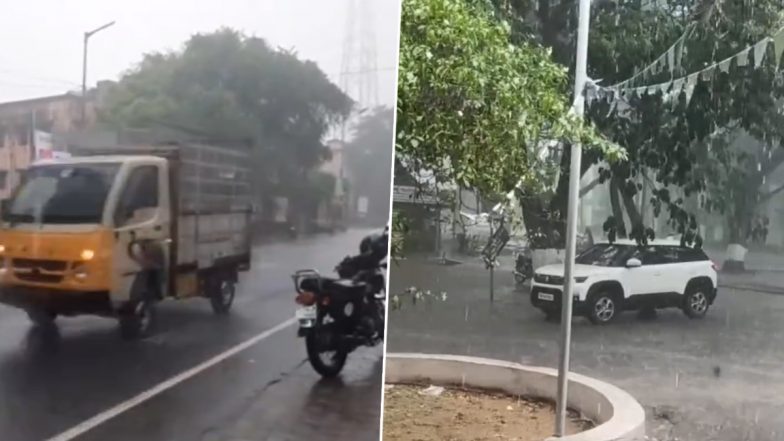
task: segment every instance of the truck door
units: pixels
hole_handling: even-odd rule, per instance
[[[164,162],[157,164],[135,165],[128,173],[119,194],[113,217],[115,229],[113,284],[112,301],[124,302],[130,299],[133,283],[141,272],[152,280],[144,280],[159,288],[157,293],[165,297],[169,274],[169,261],[171,238],[171,217],[168,187],[168,171]]]

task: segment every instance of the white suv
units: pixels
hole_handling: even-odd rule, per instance
[[[681,308],[689,318],[702,318],[715,299],[717,292],[717,274],[715,266],[702,250],[682,246],[677,242],[652,242],[642,247],[631,241],[620,240],[613,243],[599,243],[586,250],[576,258],[574,294],[574,314],[584,315],[595,324],[609,323],[623,311],[674,307]],[[560,317],[564,270],[563,264],[555,264],[536,268],[531,289],[531,303],[551,318]]]

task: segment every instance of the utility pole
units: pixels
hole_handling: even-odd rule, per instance
[[[581,156],[582,152],[580,143],[572,143],[571,148],[566,238],[564,284],[562,299],[561,331],[556,412],[555,435],[561,437],[566,435],[566,428],[568,375],[570,363],[571,326],[573,303],[575,257],[580,182]],[[578,118],[582,118],[584,113],[584,93],[587,80],[587,60],[589,25],[591,0],[579,0],[579,13],[574,92],[574,103],[573,112]]]
[[[97,28],[91,31],[85,32],[83,36],[83,62],[82,83],[81,120],[82,128],[86,128],[86,117],[87,95],[87,68],[88,46],[88,42],[90,37],[99,32],[115,24],[116,22],[112,21]]]
[[[494,275],[495,257],[489,262],[490,268],[489,266],[490,275],[489,279],[490,285],[490,300],[491,304],[494,303]],[[488,217],[489,230],[490,236],[490,242],[492,243],[494,231],[493,224],[492,212]]]
[[[343,45],[339,85],[345,94],[354,99],[359,109],[373,109],[379,105],[377,61],[375,27],[375,20],[372,2],[365,0],[350,0],[347,12]],[[355,122],[358,115],[353,113],[341,123],[341,140],[346,141],[348,126]]]

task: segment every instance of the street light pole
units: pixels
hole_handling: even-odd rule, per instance
[[[556,414],[555,433],[559,438],[566,435],[566,428],[568,376],[570,360],[571,328],[574,282],[574,270],[576,250],[576,238],[578,213],[581,160],[582,149],[580,143],[573,143],[571,147],[569,187],[567,218],[564,282],[562,300],[561,331],[557,397],[556,402]],[[574,103],[573,112],[578,118],[582,118],[584,113],[584,94],[587,78],[587,63],[588,41],[591,0],[579,0],[579,13],[574,92]]]
[[[115,24],[115,20],[83,34],[83,56],[82,89],[81,112],[81,122],[83,126],[86,124],[87,84],[87,67],[88,45],[89,38],[93,35]]]

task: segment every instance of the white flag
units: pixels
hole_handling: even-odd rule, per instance
[[[742,51],[743,52],[738,53],[736,57],[737,59],[737,65],[740,67],[748,65],[749,60],[748,59],[751,48],[747,48]]]
[[[768,45],[770,41],[770,38],[766,38],[754,45],[754,68],[759,68],[763,61],[767,51]]]

